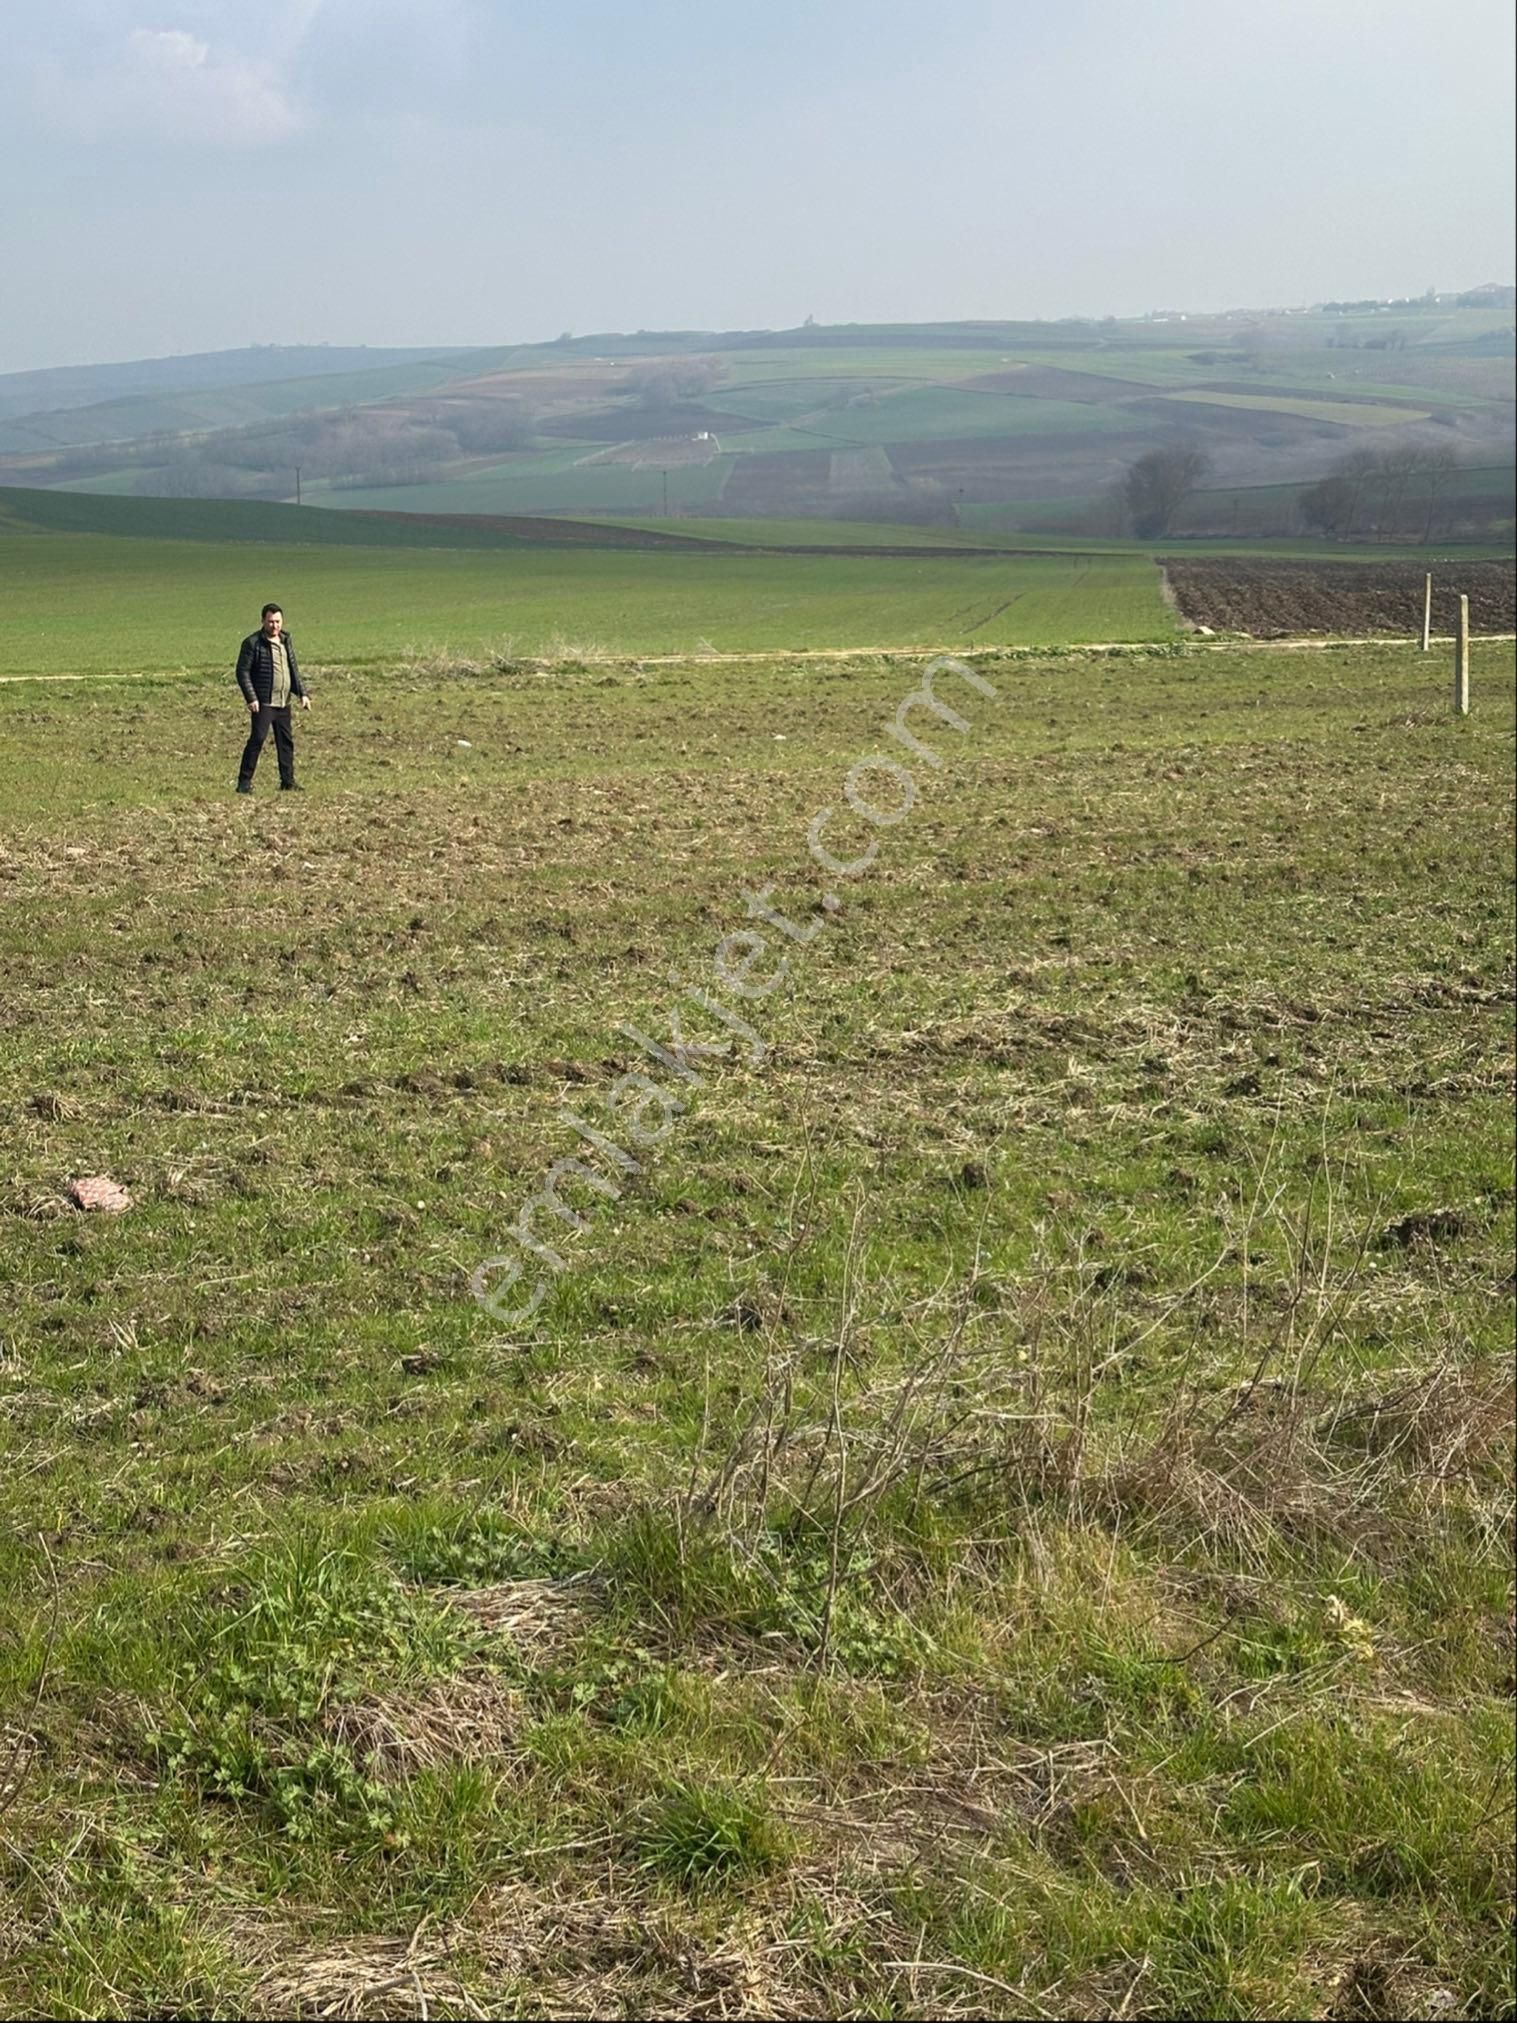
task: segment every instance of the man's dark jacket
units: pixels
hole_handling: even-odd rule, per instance
[[[236,679],[245,701],[251,703],[256,700],[262,709],[271,706],[273,687],[273,657],[269,641],[261,629],[244,638],[240,650],[236,670]],[[292,696],[299,698],[305,695],[291,635],[286,631],[282,635],[287,656]]]

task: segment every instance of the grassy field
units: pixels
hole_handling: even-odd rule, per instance
[[[0,690],[6,1165],[0,1184],[0,1266],[11,1289],[0,1352],[0,2015],[1381,2017],[1511,2014],[1512,652],[1478,646],[1468,721],[1414,655],[1379,649],[981,660],[993,697],[941,678],[965,730],[907,719],[942,766],[881,736],[921,672],[907,663],[408,675],[330,667],[300,728],[304,797],[228,794],[240,725],[219,678]],[[490,1320],[468,1293],[555,1162],[579,1152],[599,1189],[559,1171],[577,1231],[541,1204],[525,1226],[563,1259],[524,1320]],[[817,874],[805,833],[824,807],[832,851],[863,854],[870,832],[844,800],[850,766],[882,749],[909,761],[918,798],[855,881]],[[52,652],[77,663],[120,641],[130,556],[106,596],[85,588]],[[200,547],[157,623],[211,626],[220,562]],[[119,1218],[69,1209],[66,1182],[110,1173],[134,1196]],[[718,941],[753,923],[742,894],[768,885],[765,949]],[[676,1001],[696,1056],[697,1088],[670,1061]],[[749,1030],[680,995],[705,980]],[[881,807],[901,788],[875,771],[852,784]]]
[[[281,600],[302,653],[311,663],[461,656],[652,654],[918,644],[929,647],[1171,638],[1175,632],[1152,562],[1141,556],[969,557],[785,556],[532,548],[500,550],[266,546],[0,530],[0,572],[6,581],[6,674],[79,673],[228,665],[266,597]]]
[[[982,545],[980,532],[964,527],[919,526],[888,522],[855,522],[826,519],[731,518],[687,520],[597,515],[598,523],[628,526],[698,538],[703,541],[777,547],[922,547],[952,549]],[[998,535],[984,538],[983,546],[1010,546],[1012,536]]]
[[[638,510],[662,499],[662,473],[658,467],[592,461],[596,445],[579,446],[511,460],[488,470],[426,484],[336,489],[312,486],[308,503],[332,510],[480,514]],[[673,464],[668,473],[669,500],[673,509],[698,508],[718,501],[732,459],[720,456],[702,464]]]
[[[1186,552],[1375,561],[1424,559],[1427,563],[1511,556],[1512,540],[1342,543],[1317,537],[1171,536],[1150,540],[1060,533],[1020,535],[997,507],[965,507],[956,527],[873,520],[698,517],[604,514],[582,519],[550,516],[422,514],[373,510],[340,514],[278,503],[109,498],[68,491],[0,487],[0,537],[26,533],[95,534],[138,541],[196,541],[259,556],[269,549],[351,547],[510,551],[609,546],[605,530],[622,528],[651,534],[689,549],[744,545],[788,551],[793,548],[994,548],[1035,556],[1160,557],[1182,540]],[[1513,471],[1509,466],[1468,471],[1460,482],[1494,500],[1510,494]],[[1222,493],[1224,521],[1227,504],[1253,494]]]
[[[1294,415],[1305,419],[1326,422],[1350,429],[1381,428],[1426,421],[1429,411],[1371,403],[1347,403],[1284,395],[1261,395],[1188,391],[1168,395],[1172,400],[1243,410]]]
[[[795,423],[722,438],[725,446],[741,456],[838,444],[872,445],[1039,433],[1082,433],[1123,428],[1122,418],[1100,404],[1017,398],[1006,393],[957,391],[950,386],[893,391],[870,403],[823,410]]]

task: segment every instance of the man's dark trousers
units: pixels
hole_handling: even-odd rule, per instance
[[[277,708],[261,702],[259,709],[250,715],[250,734],[242,755],[239,772],[238,788],[250,787],[261,750],[270,732],[274,735],[281,787],[294,787],[294,743],[291,724],[291,706]]]

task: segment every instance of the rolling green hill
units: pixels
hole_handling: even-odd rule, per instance
[[[188,392],[135,393],[107,402],[19,416],[0,422],[0,452],[33,452],[130,441],[161,435],[195,434],[251,425],[317,409],[385,401],[397,396],[428,392],[455,377],[458,368],[434,357],[403,363],[263,383],[210,387]]]
[[[212,353],[180,354],[161,358],[94,365],[53,367],[0,374],[0,417],[39,416],[72,408],[98,406],[145,393],[170,398],[210,389],[242,387],[359,373],[462,355],[458,349],[318,345],[290,346],[268,344]]]
[[[809,327],[787,332],[609,334],[494,351],[426,354],[281,379],[212,383],[131,385],[108,401],[8,414],[0,381],[0,481],[146,496],[294,499],[329,509],[426,513],[872,521],[923,526],[1102,532],[1102,504],[1133,460],[1155,446],[1187,440],[1205,449],[1215,498],[1252,494],[1248,531],[1278,536],[1298,532],[1298,491],[1359,446],[1447,448],[1459,465],[1509,470],[1513,456],[1510,312],[1421,302],[1376,310],[1090,322]],[[1439,533],[1488,539],[1504,518],[1500,500],[1463,486],[1451,491]],[[1186,530],[1221,535],[1239,527],[1234,514]],[[1409,524],[1373,528],[1382,539],[1413,532]]]
[[[710,545],[698,532],[619,529],[616,525],[545,519],[355,512],[335,516],[308,508],[248,501],[199,501],[127,498],[68,491],[0,488],[0,531],[106,535],[145,541],[169,540],[243,546],[427,548],[494,548],[544,545],[692,549]]]

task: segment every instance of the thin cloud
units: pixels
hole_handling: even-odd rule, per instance
[[[289,0],[283,12],[274,25],[271,38],[272,44],[286,61],[297,54],[305,43],[316,25],[317,20],[328,0]]]
[[[281,144],[303,124],[272,63],[214,46],[186,30],[132,29],[109,62],[83,77],[69,77],[54,67],[41,78],[43,106],[52,124],[77,140],[135,142],[247,150]]]

